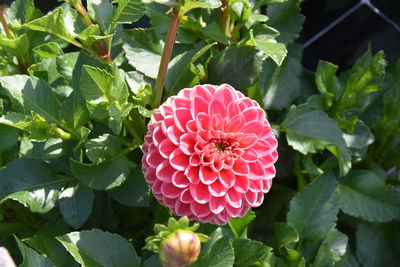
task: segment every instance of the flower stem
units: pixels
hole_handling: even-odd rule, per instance
[[[180,11],[180,7],[174,7],[172,13],[172,17],[171,21],[166,38],[165,44],[159,68],[155,86],[156,97],[155,106],[158,107],[161,102],[164,84],[168,68],[168,66],[171,56],[179,24],[181,16]]]
[[[221,27],[227,38],[229,39],[232,37],[231,28],[231,15],[230,11],[229,0],[224,0],[222,1],[222,5],[220,8],[222,17],[221,20]]]

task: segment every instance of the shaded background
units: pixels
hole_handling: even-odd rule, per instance
[[[342,71],[352,66],[356,59],[362,55],[370,43],[374,53],[380,50],[384,50],[387,59],[389,63],[393,63],[400,58],[400,32],[366,6],[361,6],[360,8],[336,26],[325,35],[309,46],[305,48],[302,61],[304,66],[311,70],[315,70],[319,59],[329,61],[339,66]],[[306,18],[298,43],[305,43],[316,34],[327,26],[341,15],[359,2],[359,0],[305,0],[302,4],[302,12]],[[400,25],[400,0],[371,0],[372,3],[391,19]],[[45,13],[52,9],[60,3],[55,0],[35,0],[35,5]],[[139,23],[135,23],[136,26],[146,27],[149,23],[143,18]],[[3,3],[9,4],[14,0],[0,0],[0,4]]]

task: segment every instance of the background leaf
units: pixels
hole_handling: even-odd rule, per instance
[[[98,266],[108,266],[113,267],[122,266],[140,266],[140,259],[137,255],[132,245],[125,239],[117,234],[113,234],[96,229],[74,232],[61,236],[57,238],[74,258],[78,262],[83,266],[93,267]]]
[[[332,173],[325,173],[317,178],[294,197],[290,203],[290,209],[287,215],[287,222],[291,225],[298,231],[300,237],[303,238],[313,240],[324,237],[335,225],[336,221],[336,217],[339,210],[338,203],[338,198],[335,192],[336,186],[336,180]]]
[[[338,186],[340,204],[340,208],[346,213],[350,215],[360,217],[365,220],[372,222],[387,222],[399,217],[400,215],[400,192],[391,186],[385,184],[383,180],[370,171],[363,171],[351,171],[347,177],[340,180]]]

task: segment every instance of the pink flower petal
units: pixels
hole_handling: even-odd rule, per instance
[[[200,112],[207,113],[208,111],[208,101],[206,101],[203,97],[199,96],[196,96],[191,103],[190,111],[193,117],[196,117],[197,114],[202,113]]]
[[[172,109],[175,110],[179,108],[185,108],[190,109],[191,102],[190,99],[183,97],[176,97],[172,103]]]
[[[242,204],[242,200],[243,196],[242,193],[240,193],[233,188],[231,188],[227,193],[225,196],[225,198],[228,204],[235,208],[240,208]]]
[[[190,94],[190,98],[193,99],[197,96],[203,97],[208,103],[213,97],[213,94],[209,88],[205,85],[197,85],[191,90]]]
[[[161,193],[165,196],[169,198],[176,198],[180,196],[182,190],[180,188],[176,187],[171,183],[163,183],[161,187]]]
[[[242,212],[242,208],[240,207],[233,207],[229,205],[226,206],[226,211],[230,217],[238,217]]]
[[[200,158],[198,154],[192,154],[189,159],[189,164],[192,166],[199,166],[200,162]]]
[[[223,186],[227,188],[231,188],[234,184],[235,182],[235,175],[231,169],[223,169],[218,173],[219,175],[219,180]]]
[[[227,114],[226,106],[219,100],[215,98],[209,103],[208,108],[208,114],[211,116],[218,114],[219,115],[223,118],[225,118]]]
[[[252,121],[247,123],[243,126],[242,132],[245,133],[253,133],[259,136],[262,134],[263,130],[263,124],[260,122],[256,121]]]
[[[234,188],[237,192],[244,193],[246,193],[248,191],[250,182],[248,178],[243,176],[236,176],[236,178]]]
[[[164,158],[168,158],[169,156],[177,147],[176,145],[172,143],[169,139],[165,139],[159,144],[158,148],[159,152]]]
[[[240,142],[240,147],[243,148],[247,148],[252,146],[258,141],[258,137],[254,134],[247,134],[242,137],[239,142]]]
[[[177,187],[180,188],[184,188],[190,185],[190,181],[188,179],[186,175],[184,175],[184,172],[180,171],[176,171],[172,176],[172,184]]]
[[[240,131],[243,127],[245,123],[244,117],[240,114],[237,114],[229,121],[227,126],[225,130],[228,132],[235,132]]]
[[[180,199],[181,202],[189,204],[193,202],[194,200],[190,192],[190,189],[185,189],[185,190],[181,192]]]
[[[200,169],[199,176],[201,181],[205,184],[210,184],[216,181],[218,177],[218,173],[214,172],[211,167],[207,166],[201,166]]]
[[[221,184],[222,183],[218,180],[208,186],[209,192],[210,192],[212,196],[217,197],[221,197],[225,195],[228,189],[228,188]]]
[[[254,162],[258,160],[258,156],[256,152],[254,150],[250,149],[248,151],[247,149],[243,155],[242,154],[242,159],[247,162],[250,163],[250,162]]]
[[[185,108],[179,108],[175,110],[174,111],[174,120],[176,125],[181,132],[185,132],[186,130],[186,125],[188,122],[188,121],[192,119],[191,113],[190,113],[189,109]]]
[[[249,190],[253,192],[258,192],[262,191],[263,186],[262,179],[257,179],[259,180],[249,180]]]
[[[202,204],[195,202],[193,202],[189,205],[191,206],[191,210],[194,215],[198,217],[204,217],[208,215],[211,211],[210,212],[209,204]]]
[[[190,187],[190,192],[194,200],[199,203],[206,203],[210,200],[211,196],[209,191],[208,190],[208,186],[203,184],[204,183],[200,183],[196,184],[191,184]]]
[[[241,112],[237,103],[235,102],[231,102],[228,106],[227,108],[228,114],[229,117],[232,118],[236,116]]]
[[[171,167],[170,163],[166,160],[159,164],[158,167],[156,169],[156,174],[157,178],[164,182],[169,183],[171,182],[172,177],[175,172],[175,169]]]
[[[210,200],[209,204],[211,212],[215,214],[221,213],[224,209],[226,205],[226,201],[224,197],[212,197]]]
[[[188,177],[189,181],[193,184],[195,184],[199,183],[200,180],[199,175],[199,169],[201,169],[197,166],[188,166],[188,167],[185,171],[185,175]]]
[[[156,149],[151,150],[146,156],[146,161],[148,165],[154,168],[157,168],[159,164],[160,164],[165,160]]]
[[[153,132],[152,138],[153,143],[157,148],[159,145],[159,143],[166,139],[166,137],[162,131],[161,127],[159,126],[155,128]]]
[[[202,130],[206,131],[211,129],[211,120],[209,116],[205,113],[198,113],[196,119],[197,124],[197,128]]]
[[[236,98],[232,87],[228,85],[223,85],[219,87],[215,93],[215,98],[221,101],[224,106],[227,107],[229,103],[234,102]]]
[[[190,156],[190,155],[194,153],[194,147],[196,143],[196,139],[194,134],[183,134],[180,138],[180,148],[183,153]]]
[[[258,159],[257,161],[250,163],[248,163],[248,165],[250,169],[249,178],[253,179],[263,177],[265,176],[265,172],[264,167],[262,164]]]
[[[176,201],[175,206],[175,211],[178,216],[187,216],[192,214],[190,207],[190,204],[186,204],[179,201]]]
[[[245,175],[249,174],[250,171],[249,164],[243,160],[242,159],[237,159],[233,165],[233,172],[238,175]]]
[[[179,148],[176,148],[169,157],[170,163],[176,170],[179,170],[184,171],[187,167],[189,164],[189,157],[182,152]]]
[[[263,193],[268,193],[272,185],[272,179],[263,179],[263,187],[262,189]]]

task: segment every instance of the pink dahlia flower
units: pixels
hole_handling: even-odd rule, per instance
[[[184,89],[176,96],[172,96],[154,112],[148,125],[148,129],[142,149],[144,153],[142,160],[142,167],[146,180],[154,195],[160,203],[170,208],[173,213],[179,216],[187,216],[192,219],[205,223],[209,222],[219,225],[225,224],[233,217],[243,217],[251,207],[257,207],[263,202],[264,194],[269,191],[275,172],[274,164],[277,159],[277,141],[265,116],[265,112],[256,101],[249,99],[226,83],[220,86],[206,85],[199,85],[189,89]]]

